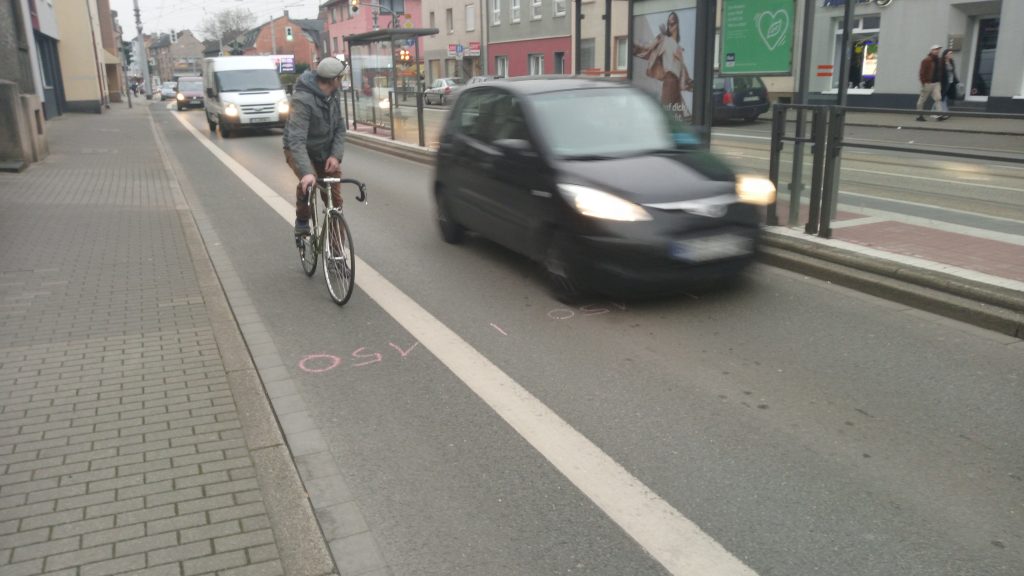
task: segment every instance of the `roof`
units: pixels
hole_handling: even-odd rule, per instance
[[[431,36],[439,34],[438,28],[386,28],[383,29],[345,36],[345,41],[352,45],[364,45],[383,40],[399,40],[423,36]]]
[[[321,34],[323,34],[325,30],[325,22],[318,19],[292,19],[291,22],[297,25],[305,32],[310,35],[314,43],[318,45],[320,44]]]

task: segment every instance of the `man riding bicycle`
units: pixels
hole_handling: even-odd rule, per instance
[[[307,69],[296,82],[290,105],[290,115],[284,130],[283,141],[286,161],[300,180],[296,189],[296,218],[294,227],[295,237],[310,233],[309,210],[306,196],[307,190],[316,183],[317,177],[340,177],[346,126],[341,114],[338,95],[345,64],[335,57],[326,57],[319,62],[315,72]],[[332,203],[339,208],[342,204],[339,183],[331,183]]]

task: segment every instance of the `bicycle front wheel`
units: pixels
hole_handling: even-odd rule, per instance
[[[326,236],[323,240],[323,269],[328,288],[332,299],[339,305],[343,305],[348,301],[352,294],[354,282],[354,253],[351,234],[344,218],[340,211],[334,210],[327,215],[326,230]]]

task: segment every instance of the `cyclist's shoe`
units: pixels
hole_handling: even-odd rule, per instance
[[[310,228],[308,220],[296,220],[294,227],[294,237],[296,246],[300,248],[302,247],[302,239],[310,234]]]

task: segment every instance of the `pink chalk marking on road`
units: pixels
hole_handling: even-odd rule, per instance
[[[352,353],[352,357],[357,358],[373,358],[370,360],[357,364],[353,364],[354,367],[359,367],[375,363],[378,363],[382,361],[382,357],[380,353],[373,352],[368,355],[360,354],[361,351],[365,350],[365,347],[361,347]]]
[[[408,349],[403,351],[399,346],[393,343],[389,342],[389,345],[397,351],[398,351],[402,358],[406,357],[416,346],[418,346],[419,342],[414,342]]]
[[[490,323],[490,325],[503,335],[506,336],[508,335],[505,331],[495,324],[494,323]]]
[[[340,365],[342,361],[341,358],[333,355],[325,354],[311,354],[301,359],[299,363],[299,368],[308,373],[322,373],[333,369]],[[307,366],[307,362],[323,359],[331,359],[331,364],[324,368],[311,368]]]

